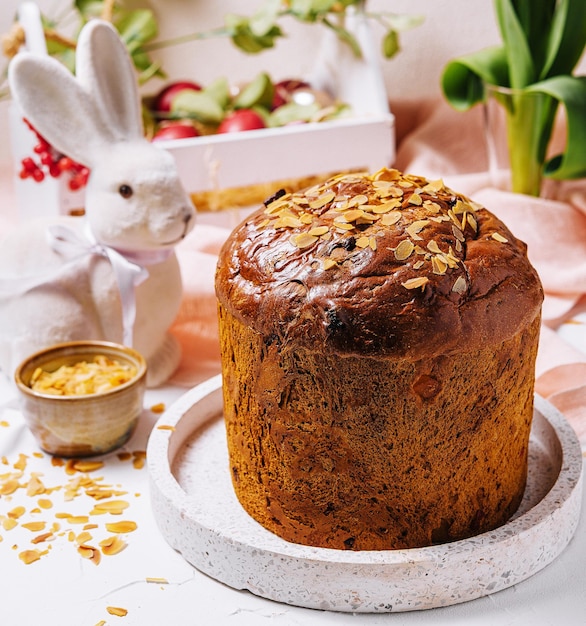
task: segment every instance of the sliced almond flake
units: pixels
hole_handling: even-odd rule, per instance
[[[290,200],[294,203],[298,205],[306,205],[308,204],[308,200],[306,196],[301,194],[295,194],[291,196]]]
[[[128,610],[124,608],[120,607],[109,606],[105,608],[109,614],[120,617],[124,617],[128,614]]]
[[[455,244],[456,250],[459,253],[461,253],[463,249],[463,247],[461,241],[457,239]]]
[[[494,239],[499,242],[503,243],[507,243],[509,241],[504,236],[497,232],[493,232],[491,236]]]
[[[167,579],[165,578],[152,577],[148,577],[145,579],[147,583],[156,584],[169,584]]]
[[[75,516],[71,516],[67,518],[67,521],[71,524],[84,524],[88,522],[90,518],[86,515],[77,515]]]
[[[365,216],[364,210],[360,209],[352,209],[347,211],[342,215],[342,219],[335,221],[344,221],[349,223],[355,221],[360,218]]]
[[[373,179],[376,181],[393,181],[401,179],[401,173],[399,170],[392,168],[382,168],[373,175]]]
[[[413,266],[414,269],[419,269],[426,263],[422,260],[418,260]]]
[[[349,201],[349,207],[353,207],[368,203],[368,196],[367,196],[363,194],[359,194],[357,195],[352,197]]]
[[[460,226],[460,221],[458,217],[457,217],[452,209],[449,209],[448,211],[448,215],[454,224],[459,228]]]
[[[99,542],[101,548],[103,553],[107,556],[112,556],[117,554],[124,550],[127,545],[118,535],[113,535]]]
[[[465,280],[463,276],[459,276],[456,280],[452,288],[452,291],[461,295],[466,292],[467,288],[466,280]]]
[[[442,253],[437,255],[443,262],[447,264],[448,267],[452,269],[456,267],[457,267],[459,261],[457,258],[450,254],[449,254]]]
[[[105,620],[101,620],[94,625],[96,626],[106,626],[106,622]]]
[[[54,534],[51,532],[47,532],[34,537],[31,541],[31,543],[34,544],[42,543],[46,542],[46,541],[54,538]]]
[[[452,232],[456,239],[460,242],[464,242],[465,238],[462,232],[458,226],[452,225]]]
[[[472,209],[473,212],[477,212],[479,210],[483,208],[482,205],[471,200],[469,200],[469,208]]]
[[[424,208],[429,212],[435,214],[440,213],[441,209],[440,205],[435,202],[429,200],[425,200],[423,203]]]
[[[325,233],[329,232],[329,228],[326,226],[318,226],[313,228],[308,231],[308,234],[315,237],[318,237],[325,234]]]
[[[406,228],[406,232],[415,240],[423,240],[418,234],[424,227],[431,222],[427,219],[419,220],[415,221]]]
[[[411,278],[401,284],[408,290],[419,288],[419,287],[423,288],[429,281],[428,277],[417,277],[415,278]]]
[[[26,550],[19,553],[19,559],[28,565],[39,560],[44,555],[48,554],[48,551],[41,551],[35,549],[31,550]]]
[[[275,228],[295,228],[299,227],[303,225],[301,221],[295,216],[289,215],[284,215],[275,220],[272,225]]]
[[[285,207],[290,206],[288,202],[280,200],[277,200],[266,207],[264,211],[264,215],[272,216],[276,214],[280,210]]]
[[[22,471],[26,469],[28,456],[26,454],[20,453],[19,456],[18,460],[14,463],[13,468]]]
[[[388,213],[399,206],[401,201],[395,200],[378,205],[372,205],[372,209],[371,209],[374,214],[384,214]]]
[[[89,541],[91,541],[93,537],[92,537],[91,533],[87,532],[88,531],[83,531],[76,536],[75,541],[79,544],[85,544]]]
[[[370,225],[379,220],[379,217],[371,214],[366,213],[365,215],[358,218],[355,222],[356,225]]]
[[[40,495],[46,493],[46,489],[44,485],[37,475],[33,474],[30,479],[27,485],[26,494],[31,497],[36,495]]]
[[[157,414],[161,414],[166,410],[166,406],[164,402],[160,402],[160,403],[153,404],[150,408],[150,412]]]
[[[327,241],[331,239],[332,235],[331,231],[328,231],[328,232],[321,236],[320,239],[320,240],[325,241]]]
[[[304,249],[311,246],[317,242],[318,238],[309,234],[307,232],[294,235],[290,238],[291,243],[297,248]]]
[[[356,246],[363,249],[364,248],[369,247],[370,243],[369,237],[365,236],[360,236],[356,241]]]
[[[467,212],[464,212],[462,215],[462,219],[461,221],[460,228],[463,232],[465,230],[467,223]]]
[[[456,202],[452,208],[454,214],[456,215],[460,215],[467,212],[468,210],[468,204],[462,201],[461,199],[457,199]]]
[[[424,203],[420,195],[417,191],[414,191],[410,196],[408,199],[409,204],[420,206]]]
[[[129,503],[124,500],[111,500],[104,502],[100,502],[94,506],[94,511],[106,512],[115,515],[121,514],[125,510],[129,507]]]
[[[427,249],[434,254],[441,253],[441,251],[436,241],[434,240],[430,240],[427,245]]]
[[[372,236],[371,235],[369,243],[369,247],[374,251],[376,251],[377,247],[376,237]]]
[[[46,498],[41,498],[38,500],[38,504],[41,509],[49,509],[53,507],[53,505],[52,501]]]
[[[415,247],[412,241],[408,240],[402,240],[396,248],[394,252],[395,257],[398,261],[402,261],[407,259],[413,252]]]
[[[19,519],[26,511],[25,507],[21,505],[20,505],[7,512],[7,516],[12,519]]]
[[[477,222],[474,216],[470,213],[468,213],[467,216],[467,221],[474,231],[477,232],[478,228]]]
[[[0,495],[4,496],[12,494],[21,486],[17,479],[9,479],[0,486]]]
[[[125,520],[125,521],[116,522],[112,523],[106,523],[105,527],[108,532],[117,533],[127,533],[132,532],[138,528],[136,522],[132,521]]]
[[[349,200],[348,199],[344,199],[344,200],[335,203],[335,209],[339,211],[344,211],[350,208]]]
[[[429,193],[435,193],[441,191],[444,187],[444,183],[442,178],[430,181],[422,188],[422,191]]]
[[[322,260],[322,268],[325,270],[331,269],[331,268],[336,266],[337,262],[335,260],[328,258],[326,258]]]
[[[3,518],[2,521],[2,527],[7,531],[11,530],[16,527],[19,523],[15,520],[10,518]]]
[[[392,211],[383,215],[380,221],[381,224],[387,226],[391,226],[397,223],[401,218],[401,213],[398,211]]]
[[[264,220],[258,224],[257,228],[259,229],[263,229],[271,223],[271,221],[270,219],[266,219]]]
[[[95,471],[104,467],[104,463],[101,461],[78,460],[73,462],[73,468],[79,472],[86,473]]]
[[[309,207],[313,209],[318,209],[323,207],[329,203],[334,200],[336,194],[331,191],[322,194],[313,200],[309,201]]]
[[[302,224],[307,225],[312,224],[313,220],[314,219],[312,215],[308,213],[303,213],[299,216],[299,220],[300,220]]]
[[[334,220],[334,225],[336,229],[340,232],[349,231],[354,229],[354,225],[351,223],[346,223],[335,221]]]
[[[405,180],[399,180],[397,184],[401,187],[406,188],[408,188],[413,187],[413,183],[409,181]]]
[[[426,255],[427,253],[427,251],[419,245],[416,245],[415,248],[415,253],[419,255]]]
[[[38,532],[44,530],[46,526],[46,522],[44,521],[33,521],[35,522],[30,522],[22,523],[21,526],[22,527],[32,532]]]
[[[448,267],[446,263],[442,259],[435,255],[432,259],[432,270],[434,274],[444,275]]]
[[[174,432],[176,430],[175,426],[170,425],[166,424],[160,424],[162,425],[158,425],[157,428],[159,430],[166,430]]]

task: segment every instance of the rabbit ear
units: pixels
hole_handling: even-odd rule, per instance
[[[23,52],[15,56],[9,66],[9,74],[10,88],[24,115],[39,133],[59,151],[87,166],[92,166],[94,152],[103,144],[102,137],[105,131],[102,121],[96,114],[96,108],[90,96],[63,65],[51,57]]]
[[[89,22],[82,30],[78,40],[76,58],[76,71],[77,79],[83,87],[95,100],[97,110],[105,124],[109,129],[113,139],[119,141],[143,136],[143,130],[140,100],[134,67],[126,48],[113,26],[105,21],[96,19]]]

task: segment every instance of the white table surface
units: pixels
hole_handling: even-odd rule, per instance
[[[97,524],[88,543],[95,546],[109,534],[104,524],[124,520],[136,521],[136,531],[121,536],[128,544],[122,552],[113,556],[103,556],[98,566],[77,553],[77,544],[69,540],[69,530],[80,533],[83,525],[71,523],[55,514],[87,515],[98,501],[84,494],[66,502],[64,488],[42,495],[27,495],[24,487],[0,499],[0,625],[5,626],[95,626],[103,620],[106,625],[135,626],[196,626],[326,625],[377,626],[381,625],[552,626],[586,626],[586,516],[582,514],[577,532],[568,547],[553,563],[524,582],[501,592],[463,604],[420,612],[377,614],[332,613],[289,606],[257,597],[248,592],[231,589],[196,570],[168,545],[158,530],[150,508],[148,469],[135,469],[131,461],[122,461],[114,453],[104,458],[104,467],[89,474],[100,484],[109,484],[125,494],[115,497],[127,501],[130,506],[120,515],[89,515],[89,522]],[[65,486],[83,474],[68,475],[63,467],[53,467],[50,455],[42,454],[24,423],[14,401],[12,387],[3,379],[0,384],[0,458],[0,475],[16,471],[13,466],[24,453],[27,457],[21,483],[27,483],[35,475],[48,487]],[[150,430],[160,416],[150,411],[152,405],[163,402],[169,407],[186,389],[168,388],[147,391],[144,411],[137,431],[124,449],[130,452],[145,450]],[[21,524],[39,520],[61,523],[61,529],[52,541],[31,545],[31,539],[41,533],[28,530]],[[5,530],[1,522],[17,505],[26,508],[15,529]],[[46,550],[49,545],[49,552],[34,563],[26,565],[18,557],[21,551],[32,548]],[[112,616],[106,610],[111,606],[127,609],[126,617]],[[51,499],[52,509],[38,509],[38,498]],[[168,582],[152,582],[149,578],[164,579]]]

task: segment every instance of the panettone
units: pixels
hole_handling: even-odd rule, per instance
[[[302,192],[277,194],[233,232],[220,253],[216,278],[222,353],[225,416],[232,482],[241,505],[261,524],[287,541],[326,548],[372,550],[419,547],[468,537],[502,525],[518,508],[526,484],[528,444],[533,408],[534,370],[543,294],[538,276],[528,261],[525,246],[489,211],[438,182],[384,168],[375,174],[342,174]]]

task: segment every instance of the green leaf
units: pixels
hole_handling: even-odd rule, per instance
[[[448,63],[443,73],[441,81],[443,92],[449,103],[456,109],[462,111],[467,110],[477,103],[482,101],[484,97],[484,83],[504,86],[508,86],[508,70],[506,52],[504,47],[491,47],[459,58]]]
[[[534,82],[536,73],[527,38],[513,6],[511,0],[495,0],[495,4],[500,31],[504,43],[508,61],[510,85],[513,88],[522,88]]]
[[[544,80],[532,86],[525,91],[538,92],[547,94],[559,102],[565,109],[567,128],[567,138],[565,152],[553,158],[545,164],[544,174],[548,177],[559,180],[586,177],[586,76],[579,77],[567,76],[558,76]]]
[[[230,89],[228,80],[224,77],[219,77],[203,89],[203,93],[204,93],[214,99],[222,109],[225,109],[228,105],[230,101]]]
[[[385,35],[382,42],[382,46],[383,56],[388,59],[392,58],[396,54],[397,54],[400,48],[399,43],[399,39],[397,31],[391,29]]]
[[[546,58],[540,75],[540,79],[565,74],[571,74],[583,53],[586,45],[586,2],[582,0],[559,0],[557,10],[553,17],[551,27],[546,41],[547,45]]]
[[[272,105],[274,93],[274,86],[268,74],[263,72],[254,78],[251,82],[247,84],[233,101],[234,108],[250,108],[254,106],[258,106],[270,109]]]
[[[122,39],[125,43],[130,53],[132,53],[145,43],[155,38],[158,32],[157,23],[152,12],[149,10],[138,10],[121,13],[120,18],[115,20],[114,23]]]
[[[352,33],[343,27],[336,24],[324,18],[323,23],[328,27],[334,31],[339,39],[343,42],[350,46],[351,50],[357,58],[362,58],[362,51],[359,43]]]
[[[282,36],[282,32],[279,27],[275,25],[266,33],[262,36],[255,35],[251,29],[249,18],[239,16],[232,14],[227,14],[224,19],[226,28],[234,44],[243,51],[249,53],[257,53],[269,48],[274,47],[275,39]]]
[[[203,92],[190,89],[179,92],[172,102],[171,111],[174,115],[193,118],[207,124],[219,124],[224,116],[224,110],[213,97]]]
[[[305,105],[301,105],[294,102],[290,102],[274,110],[269,117],[269,126],[274,127],[280,127],[295,122],[306,122],[311,120],[320,110],[320,105],[316,102]]]
[[[265,1],[260,8],[250,19],[249,23],[251,32],[257,37],[261,37],[267,35],[275,25],[281,8],[281,0],[265,0]]]

